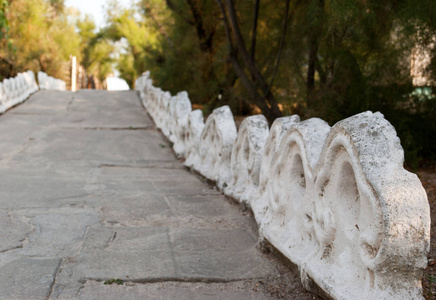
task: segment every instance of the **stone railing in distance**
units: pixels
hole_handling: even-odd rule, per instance
[[[186,157],[185,164],[210,179],[216,181],[218,187],[226,194],[251,207],[259,227],[260,237],[268,241],[287,258],[297,265],[303,285],[310,290],[316,285],[333,299],[422,299],[421,276],[427,262],[426,256],[430,246],[430,214],[427,196],[418,177],[403,168],[404,154],[395,130],[381,113],[364,112],[341,121],[331,127],[321,119],[313,118],[301,122],[298,116],[283,117],[276,120],[269,131],[265,117],[259,115],[246,118],[241,125],[238,134],[230,109],[226,106],[215,109],[204,124],[202,111],[191,111],[187,95],[171,97],[169,93],[153,86],[148,73],[144,73],[136,82],[136,87],[146,108],[158,126],[167,137],[176,136],[185,151],[175,151]]]
[[[55,77],[48,76],[46,73],[39,71],[37,75],[38,76],[38,80],[39,86],[41,90],[56,90],[65,91],[66,89],[66,84],[63,80],[54,78]]]
[[[38,90],[38,86],[35,80],[35,75],[31,70],[26,72],[20,73],[15,77],[4,79],[0,84],[0,113],[3,113],[10,108],[22,102],[30,96],[30,95]]]

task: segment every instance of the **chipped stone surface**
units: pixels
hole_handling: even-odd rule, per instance
[[[338,299],[422,299],[420,281],[429,249],[430,227],[430,214],[426,194],[417,176],[408,172],[403,168],[404,154],[395,130],[381,113],[364,112],[339,122],[331,128],[325,121],[315,118],[300,122],[297,115],[276,120],[268,137],[264,134],[249,134],[250,117],[242,124],[237,141],[233,117],[228,107],[222,107],[215,110],[207,120],[198,143],[198,158],[190,152],[186,164],[217,184],[225,193],[250,204],[260,229],[261,236],[270,242],[299,268],[301,279],[309,290],[314,282],[331,297]],[[252,159],[256,164],[249,163],[250,155],[256,147],[250,148],[250,139],[256,135],[258,148],[264,147],[261,163],[257,153]],[[188,125],[185,135],[192,131],[192,125]],[[247,189],[252,191],[249,197],[245,195]],[[189,139],[189,148],[196,148]],[[247,180],[249,172],[254,176]]]
[[[2,83],[0,81],[0,113],[3,113],[10,108],[22,102],[26,99],[32,94],[38,90],[38,87],[36,83],[34,73],[30,70],[23,73],[18,73],[16,77],[4,79]]]
[[[237,135],[236,127],[231,110],[227,105],[214,110],[207,120],[204,128],[200,137],[199,150],[199,160],[193,164],[193,168],[208,179],[215,181],[220,188],[224,188],[230,180],[230,158],[233,145]]]
[[[429,211],[425,193],[417,177],[403,170],[403,153],[394,129],[379,113],[366,112],[340,122],[330,129],[323,121],[312,119],[292,125],[283,138],[269,168],[269,176],[265,174],[256,213],[264,236],[284,254],[299,266],[303,282],[310,288],[310,280],[314,280],[325,291],[336,299],[362,298],[367,299],[421,299],[420,281],[422,268],[426,265],[426,254],[428,250],[429,226]]]
[[[192,167],[200,159],[199,154],[199,147],[200,137],[205,125],[204,122],[203,114],[201,110],[198,109],[190,112],[185,133],[185,145],[186,149],[185,160],[184,164],[188,167]]]
[[[66,84],[64,80],[53,78],[55,77],[48,76],[45,72],[39,71],[37,75],[38,76],[38,80],[39,86],[41,90],[56,90],[65,91],[66,89]]]
[[[269,132],[267,119],[262,115],[256,115],[245,118],[239,129],[238,135],[232,150],[230,163],[231,167],[231,178],[227,186],[224,190],[225,194],[246,203],[251,204],[253,198],[257,197],[259,182],[259,176],[263,151]]]
[[[189,115],[192,110],[191,104],[190,100],[186,91],[180,92],[176,95],[176,101],[173,108],[172,114],[170,117],[174,122],[172,125],[170,140],[173,142],[173,148],[176,154],[180,157],[185,157],[186,151],[185,132],[187,128]]]

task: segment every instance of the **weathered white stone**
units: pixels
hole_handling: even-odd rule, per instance
[[[3,106],[6,104],[7,100],[7,96],[5,92],[3,87],[3,83],[0,82],[0,112],[3,112]]]
[[[25,73],[20,73],[15,77],[5,79],[1,85],[0,90],[0,113],[4,112],[8,109],[23,101],[28,98],[30,94],[31,94],[37,90],[35,87],[36,83],[31,75],[33,72],[29,71]]]
[[[429,209],[425,192],[417,177],[403,169],[403,152],[394,128],[384,118],[382,114],[367,112],[352,117],[338,123],[330,130],[323,121],[311,119],[292,126],[282,140],[280,147],[271,163],[269,180],[261,187],[259,200],[263,205],[264,212],[257,216],[263,236],[299,267],[303,282],[309,288],[311,278],[334,299],[421,299],[420,280],[422,270],[426,265],[426,254],[429,249]]]
[[[185,157],[186,148],[185,147],[185,133],[187,126],[189,113],[193,110],[187,92],[183,91],[178,93],[176,97],[176,101],[173,108],[172,114],[173,114],[172,118],[174,121],[171,131],[171,140],[173,143],[173,148],[178,157]]]
[[[6,96],[8,102],[13,101],[14,97],[11,84],[11,80],[9,79],[4,79],[3,82],[4,94],[5,92]]]
[[[162,119],[161,128],[160,128],[163,134],[169,139],[171,139],[172,132],[174,121],[174,114],[173,114],[176,101],[177,101],[177,97],[175,96],[171,96],[168,100],[164,102],[163,109],[161,112]]]
[[[27,89],[28,87],[29,94],[31,94],[38,90],[38,86],[36,82],[34,73],[30,70],[22,74],[26,83]]]
[[[331,128],[322,120],[315,118],[300,122],[298,115],[275,120],[269,134],[265,118],[258,116],[247,118],[241,125],[240,132],[236,137],[236,127],[229,107],[216,108],[204,125],[201,110],[190,112],[183,132],[186,157],[185,165],[190,166],[216,183],[225,193],[250,204],[259,225],[261,237],[270,241],[277,249],[298,266],[303,284],[310,289],[313,281],[334,299],[422,299],[421,282],[422,271],[426,266],[426,255],[429,251],[430,229],[430,213],[426,194],[417,176],[403,169],[404,154],[394,128],[380,113],[365,112],[339,122]],[[160,121],[169,136],[177,130],[175,124],[177,99],[169,95],[156,99],[152,110],[156,124]],[[150,85],[144,96],[153,100],[152,91],[158,90]],[[258,153],[263,153],[260,162]],[[165,95],[161,90],[157,95]]]
[[[230,158],[233,145],[237,135],[237,131],[232,112],[228,106],[224,106],[214,110],[207,120],[204,128],[200,137],[199,152],[200,159],[193,166],[193,168],[207,178],[216,182],[219,188],[225,188],[230,180]]]
[[[157,105],[154,119],[156,123],[156,125],[167,137],[169,134],[169,130],[165,128],[166,122],[167,117],[168,117],[167,113],[171,98],[172,98],[170,93],[168,92],[164,92],[160,89],[155,91],[155,96],[157,100]]]
[[[224,191],[225,194],[246,203],[251,204],[251,200],[255,197],[258,191],[261,162],[264,146],[268,136],[269,131],[267,119],[262,115],[256,115],[245,118],[240,126],[236,141],[233,147],[231,155],[231,179]]]
[[[39,71],[37,74],[39,87],[42,90],[46,90],[47,88],[47,79],[48,75],[44,72]]]
[[[40,89],[42,90],[46,89],[47,90],[62,90],[60,91],[66,90],[66,84],[63,80],[57,79],[53,77],[47,75],[45,72],[39,71],[38,74],[38,80]]]
[[[192,167],[194,164],[198,164],[200,159],[199,154],[199,147],[200,137],[205,125],[204,120],[203,114],[201,110],[198,109],[191,112],[188,117],[187,128],[185,132],[185,149],[186,147],[185,163],[184,161],[185,166]]]

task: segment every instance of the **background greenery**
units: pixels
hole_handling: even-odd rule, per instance
[[[89,76],[93,75],[103,81],[115,67],[131,87],[143,71],[150,70],[155,84],[174,93],[186,89],[193,103],[201,105],[206,113],[219,106],[229,104],[235,114],[246,115],[262,111],[271,122],[278,116],[298,113],[302,118],[321,117],[332,125],[339,120],[366,110],[381,111],[396,128],[406,152],[406,161],[410,167],[417,167],[419,163],[430,163],[436,160],[436,103],[433,89],[436,76],[436,2],[429,0],[416,1],[408,0],[166,0],[148,0],[134,1],[131,7],[124,9],[115,1],[108,1],[106,8],[106,27],[97,30],[92,19],[65,8],[63,0],[0,0],[1,76],[6,77],[26,69],[42,70],[56,77],[63,78],[66,72],[62,65],[69,60],[69,55],[76,55]],[[411,57],[416,49],[425,49],[430,61],[419,70],[428,79],[422,87],[413,86],[411,72]]]

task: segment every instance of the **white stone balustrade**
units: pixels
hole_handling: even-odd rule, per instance
[[[56,90],[65,91],[66,89],[66,84],[63,80],[54,78],[55,77],[48,76],[45,72],[39,71],[37,75],[38,76],[38,80],[39,86],[41,90]]]
[[[147,102],[148,111],[167,137],[179,137],[177,147],[184,147],[185,164],[213,181],[227,194],[251,206],[258,225],[261,238],[267,240],[298,267],[301,279],[306,288],[311,289],[314,283],[333,299],[422,299],[421,279],[422,271],[427,265],[427,255],[430,245],[430,214],[427,196],[418,177],[403,168],[404,154],[394,128],[380,113],[364,112],[341,121],[331,127],[321,119],[314,118],[300,122],[298,116],[279,118],[273,124],[269,133],[266,119],[262,116],[247,117],[242,123],[238,135],[230,108],[226,106],[214,110],[204,124],[202,112],[198,110],[190,111],[187,97],[182,109],[177,109],[177,99],[152,86],[150,81],[137,80],[143,101]]]
[[[38,87],[36,83],[34,74],[31,70],[24,73],[20,73],[15,77],[4,79],[2,83],[0,83],[0,113],[4,113],[8,109],[22,102],[30,96],[30,95],[38,90]]]

